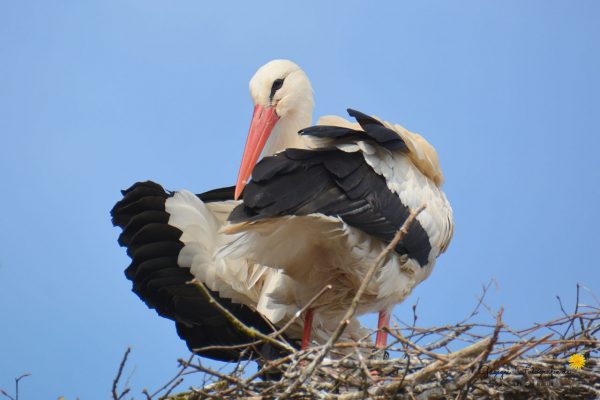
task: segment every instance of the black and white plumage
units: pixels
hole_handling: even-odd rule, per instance
[[[220,343],[223,339],[235,344],[240,338],[233,334],[221,334],[219,326],[228,323],[211,310],[207,310],[199,293],[193,307],[182,310],[178,307],[183,304],[179,293],[190,289],[183,289],[184,283],[194,278],[202,282],[225,303],[245,314],[249,310],[257,313],[245,315],[254,325],[263,328],[262,319],[279,328],[299,310],[290,304],[283,306],[272,301],[271,292],[283,284],[290,285],[291,279],[279,271],[249,261],[243,257],[226,257],[218,252],[237,237],[220,232],[229,214],[239,202],[240,190],[233,196],[230,190],[215,191],[197,196],[185,190],[166,194],[158,184],[138,183],[124,193],[125,198],[113,208],[113,222],[125,229],[120,240],[120,244],[127,247],[134,263],[127,269],[127,276],[134,284],[133,290],[151,307],[156,308],[160,314],[177,322],[178,331],[192,349]],[[312,88],[304,72],[295,64],[285,60],[275,60],[261,67],[250,81],[252,97],[259,97],[278,107],[262,108],[256,105],[250,132],[257,133],[257,141],[269,139],[265,149],[277,151],[303,142],[297,131],[310,125],[312,106]],[[366,334],[357,320],[353,320],[345,333],[345,339],[356,339]],[[292,342],[302,337],[303,329],[301,320],[292,324],[286,332]],[[153,260],[139,259],[134,249],[142,244],[144,253],[150,252]],[[317,328],[314,333],[317,340],[327,340],[328,332]],[[208,355],[214,358],[233,359],[238,355],[233,353]],[[250,172],[259,156],[259,152],[247,164]],[[194,332],[210,330],[214,333],[201,332],[195,337]],[[191,327],[202,327],[191,333]],[[137,267],[144,260],[144,268]],[[202,313],[209,315],[206,322]],[[147,269],[153,272],[148,276]]]
[[[267,334],[288,322],[291,317],[275,310],[270,310],[270,290],[280,282],[290,280],[278,271],[238,258],[215,256],[218,249],[236,237],[219,233],[230,213],[242,200],[233,201],[234,187],[223,188],[196,195],[186,191],[168,192],[155,182],[138,182],[122,192],[123,198],[111,210],[113,224],[123,229],[117,242],[125,248],[132,261],[125,271],[125,275],[132,283],[132,290],[151,308],[155,309],[159,315],[175,321],[178,334],[192,350],[203,356],[224,361],[236,361],[241,358],[270,359],[282,353],[268,344],[259,346],[250,351],[242,352],[243,348],[235,349],[216,349],[199,351],[202,347],[240,345],[256,341],[235,328],[216,308],[208,303],[199,289],[189,283],[193,278],[205,284],[215,299],[248,326]],[[302,336],[302,321],[295,321],[284,334],[289,344],[296,345]],[[357,320],[352,320],[346,339],[365,335]],[[315,333],[317,338],[325,339],[328,333],[318,329]]]
[[[187,283],[196,277],[181,260],[182,250],[186,247],[182,237],[185,230],[176,227],[171,214],[167,212],[177,193],[167,192],[159,185],[153,182],[139,182],[123,192],[123,199],[116,204],[111,212],[114,225],[123,229],[119,237],[119,244],[127,248],[127,252],[132,261],[125,271],[125,275],[133,284],[132,290],[151,308],[155,309],[159,315],[175,321],[178,334],[187,344],[190,350],[196,351],[207,346],[229,346],[253,342],[254,338],[248,336],[234,328],[218,309],[209,304],[198,288]],[[244,304],[234,303],[230,297],[222,296],[218,291],[210,290],[213,297],[245,324],[267,334],[272,332],[272,325],[258,312]],[[264,346],[242,354],[239,350],[219,349],[199,351],[200,355],[223,361],[237,361],[241,358],[257,358],[258,354],[267,355],[273,350]],[[218,206],[233,200],[233,187],[215,190],[194,196],[198,202]],[[199,218],[189,218],[189,223],[206,222]]]
[[[251,261],[282,270],[292,279],[293,284],[283,284],[270,295],[275,303],[298,306],[305,303],[327,283],[334,287],[315,304],[315,326],[326,331],[333,330],[346,310],[366,271],[413,210],[426,203],[427,208],[419,215],[404,239],[370,285],[358,308],[358,314],[379,310],[382,326],[393,306],[408,296],[415,286],[430,274],[437,258],[447,247],[453,232],[452,210],[440,187],[443,178],[438,166],[435,150],[418,135],[353,110],[348,110],[359,122],[355,125],[338,117],[327,117],[317,126],[302,130],[300,134],[311,138],[304,149],[288,149],[261,160],[252,172],[252,181],[246,186],[243,202],[231,214],[225,232],[239,236],[220,251],[222,255],[246,258]]]
[[[358,125],[337,117],[324,117],[311,129],[313,102],[311,85],[303,70],[288,60],[274,60],[261,67],[250,81],[254,112],[233,198],[219,194],[197,196],[185,191],[162,194],[145,187],[140,196],[129,195],[113,209],[116,224],[125,228],[121,241],[124,246],[149,246],[168,250],[149,253],[156,259],[147,267],[138,269],[137,251],[128,250],[134,259],[127,276],[134,282],[134,291],[162,315],[177,321],[180,334],[189,341],[185,327],[211,327],[197,311],[206,305],[196,299],[193,307],[183,310],[177,308],[182,303],[178,288],[193,277],[201,281],[226,304],[233,308],[242,303],[252,312],[247,317],[260,326],[263,317],[278,327],[291,318],[328,282],[334,286],[313,305],[316,310],[314,338],[322,343],[337,325],[367,269],[411,211],[426,203],[428,208],[419,215],[409,234],[369,286],[358,309],[359,313],[380,310],[380,328],[387,323],[381,316],[409,294],[415,286],[429,275],[437,257],[448,246],[453,230],[452,211],[440,187],[443,179],[434,148],[420,136],[405,129],[353,111]],[[345,331],[346,339],[361,339],[366,331],[354,319]],[[302,326],[296,323],[287,331],[292,340],[302,336]],[[223,339],[200,335],[197,343],[206,345]],[[239,198],[252,173],[254,179],[247,187],[242,206]],[[214,358],[235,358],[236,354],[215,354]],[[216,315],[207,310],[210,319],[222,323]],[[230,342],[235,343],[239,339],[233,331]],[[131,217],[141,213],[140,222]],[[261,155],[265,159],[254,167]]]
[[[374,171],[360,152],[345,152],[336,148],[327,148],[320,150],[288,149],[260,161],[254,169],[252,182],[246,188],[244,202],[235,208],[229,218],[230,223],[257,221],[267,218],[316,214],[337,217],[346,224],[362,231],[386,243],[390,242],[409,215],[411,210],[387,186],[385,178]],[[404,142],[398,135],[375,120],[351,109],[350,114],[359,117],[366,131],[330,126],[316,126],[302,130],[299,134],[323,138],[361,140],[374,143],[390,150],[408,151]],[[427,233],[417,221],[396,249],[398,253],[414,259],[423,267],[428,263],[431,246]]]

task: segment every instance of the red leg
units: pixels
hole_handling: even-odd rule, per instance
[[[302,340],[301,345],[301,350],[304,350],[308,348],[311,341],[312,326],[313,318],[313,310],[314,309],[311,308],[307,309],[304,321],[304,327]]]
[[[389,327],[389,321],[390,317],[387,311],[380,311],[379,313],[378,326],[378,330],[376,336],[376,342],[375,344],[377,348],[384,348],[387,346],[387,342],[388,332],[383,330],[384,327],[387,328]]]
[[[387,342],[388,332],[383,329],[389,327],[389,321],[390,317],[387,311],[380,311],[378,321],[378,330],[376,336],[376,340],[375,344],[378,349],[381,349],[387,347]],[[376,370],[371,371],[371,376],[375,381],[379,381],[379,372],[380,371]]]

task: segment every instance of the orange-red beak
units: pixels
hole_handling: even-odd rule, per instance
[[[252,171],[264,147],[266,142],[279,118],[275,111],[275,107],[264,107],[260,105],[255,105],[252,119],[242,159],[235,191],[235,199],[237,200],[241,194],[246,184],[250,178]]]

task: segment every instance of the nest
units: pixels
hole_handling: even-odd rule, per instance
[[[596,336],[600,327],[600,308],[580,305],[575,313],[523,330],[516,331],[502,323],[502,309],[498,312],[495,324],[471,323],[467,320],[448,326],[424,328],[406,324],[388,330],[392,341],[385,352],[374,347],[369,340],[349,343],[336,343],[327,352],[330,357],[320,358],[326,349],[325,345],[294,353],[279,360],[263,364],[256,373],[248,373],[252,366],[249,362],[239,363],[228,374],[203,366],[199,358],[179,361],[182,367],[179,377],[189,374],[198,374],[200,384],[186,392],[170,396],[168,387],[159,398],[183,400],[218,399],[334,399],[338,400],[403,398],[412,399],[600,399],[600,368],[597,361],[600,343]],[[264,380],[264,374],[282,373],[278,380]],[[175,378],[170,384],[179,384]]]
[[[421,208],[409,217],[394,239],[369,270],[348,311],[327,343],[297,352],[280,335],[286,328],[267,336],[245,326],[225,309],[220,310],[236,326],[257,339],[247,345],[247,350],[266,341],[290,354],[275,361],[256,360],[260,366],[257,372],[252,361],[239,362],[226,371],[207,368],[195,354],[186,360],[179,360],[181,367],[177,375],[153,393],[143,392],[146,399],[198,400],[203,399],[333,399],[338,400],[404,398],[409,399],[600,399],[600,370],[597,360],[600,344],[597,334],[600,329],[600,303],[590,291],[596,306],[580,304],[579,296],[582,286],[578,285],[575,311],[567,313],[558,297],[562,317],[522,330],[514,330],[502,321],[502,308],[494,314],[483,300],[491,284],[484,287],[478,303],[466,319],[453,325],[425,328],[416,326],[417,314],[413,305],[413,323],[396,322],[388,330],[391,344],[385,349],[375,349],[369,337],[350,343],[338,341],[353,315],[367,284],[395,246],[403,237]],[[117,390],[129,350],[125,354],[113,384],[113,400],[123,399],[130,389]],[[184,393],[172,395],[186,377],[195,374],[197,384]],[[490,312],[490,323],[471,322],[483,308]],[[211,295],[202,285],[198,285],[207,297]]]

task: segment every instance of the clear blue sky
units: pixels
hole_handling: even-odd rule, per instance
[[[505,320],[518,328],[558,316],[557,293],[572,308],[577,281],[600,295],[599,229],[600,219],[600,3],[596,1],[506,1],[338,2],[220,2],[129,0],[107,1],[21,1],[0,2],[0,176],[3,189],[0,204],[0,388],[12,390],[12,378],[26,371],[34,374],[22,383],[21,398],[105,399],[125,346],[133,346],[131,380],[136,396],[143,387],[155,388],[174,372],[177,358],[188,354],[170,322],[159,317],[132,294],[122,271],[130,260],[116,242],[118,230],[110,225],[109,210],[119,198],[119,190],[138,180],[152,179],[172,189],[187,188],[197,192],[234,183],[252,109],[246,83],[259,66],[274,58],[290,58],[302,66],[314,83],[317,115],[342,113],[348,106],[377,115],[423,134],[438,149],[447,181],[445,189],[455,211],[456,233],[448,252],[441,257],[432,275],[395,314],[409,320],[411,304],[419,297],[419,322],[424,325],[454,323],[468,314],[482,285],[494,277],[499,285],[489,293],[489,303],[494,307],[505,306]]]

